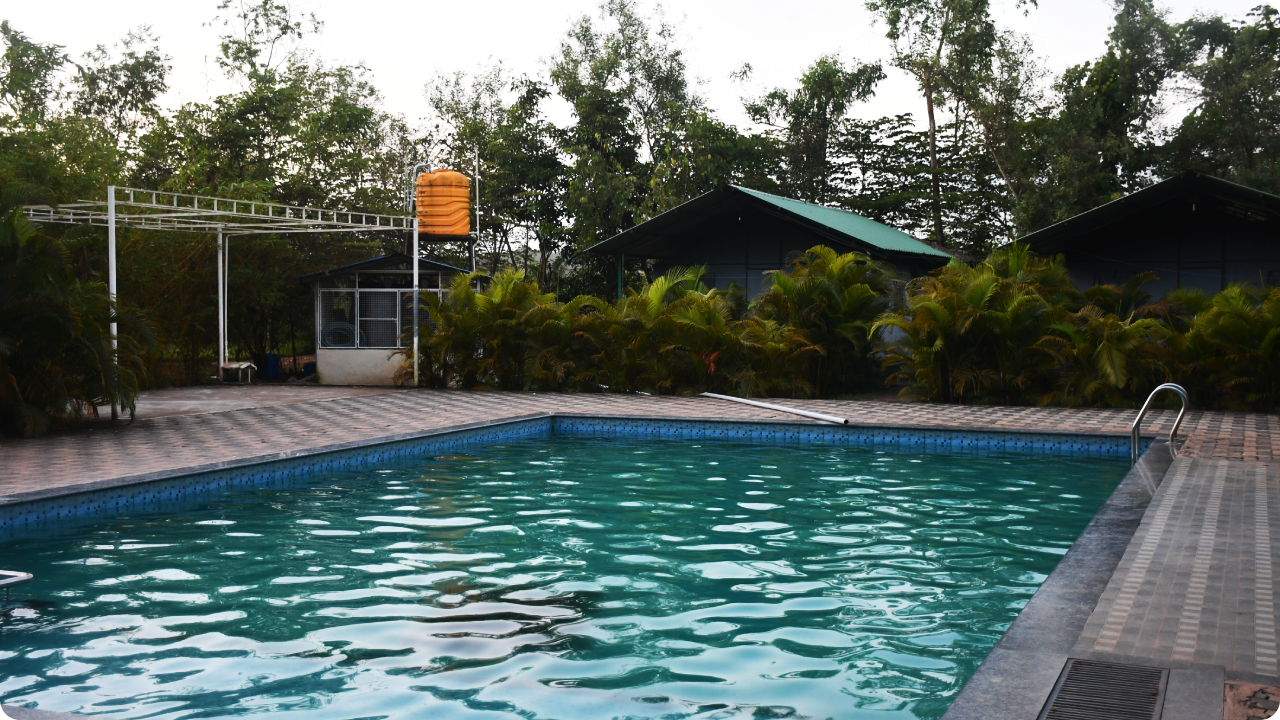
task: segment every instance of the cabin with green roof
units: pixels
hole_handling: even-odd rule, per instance
[[[612,255],[619,259],[619,289],[621,293],[621,270],[624,257],[641,257],[656,260],[659,273],[676,266],[707,266],[704,282],[710,287],[726,289],[732,284],[744,290],[750,299],[767,285],[766,272],[785,268],[788,260],[816,245],[826,245],[840,252],[859,251],[894,264],[904,277],[917,277],[949,262],[952,256],[901,231],[851,212],[783,197],[728,184],[704,194],[598,244],[587,251]]]

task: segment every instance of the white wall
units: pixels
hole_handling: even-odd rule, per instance
[[[331,385],[369,385],[384,386],[395,385],[394,376],[403,362],[403,357],[388,349],[319,348],[317,352],[317,375],[320,384]]]

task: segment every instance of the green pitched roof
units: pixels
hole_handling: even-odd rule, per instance
[[[893,255],[912,255],[944,262],[953,256],[920,241],[904,232],[851,212],[791,199],[734,185],[724,185],[590,247],[588,251],[613,254],[618,253],[648,257],[662,257],[684,241],[688,233],[717,215],[728,214],[745,200],[776,216],[806,227],[837,242]]]
[[[736,189],[787,211],[887,251],[907,253],[944,258],[952,256],[916,239],[904,232],[852,212],[796,200],[737,186],[731,186]]]

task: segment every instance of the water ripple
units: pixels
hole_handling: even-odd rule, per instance
[[[238,491],[218,500],[100,523],[73,535],[0,544],[0,554],[43,568],[0,634],[0,697],[5,703],[122,717],[201,718],[261,714],[302,718],[709,718],[814,717],[937,718],[1125,472],[1123,463],[1104,460],[1008,456],[896,455],[868,450],[560,438],[519,442],[359,472],[337,472],[294,487]]]

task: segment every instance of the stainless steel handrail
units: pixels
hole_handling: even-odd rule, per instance
[[[1173,391],[1181,400],[1182,408],[1170,432],[1168,441],[1172,447],[1179,428],[1189,407],[1189,398],[1184,388],[1177,384],[1171,383],[1164,383],[1155,388],[1149,396],[1136,417],[1131,427],[1131,461],[1136,464],[1140,453],[1140,426],[1143,419],[1156,395],[1165,390]]]

